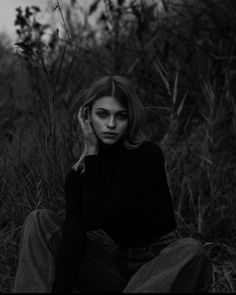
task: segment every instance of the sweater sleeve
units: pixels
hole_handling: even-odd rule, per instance
[[[92,227],[94,229],[99,227],[99,225],[98,220],[94,220],[94,216],[98,215],[97,214],[101,208],[102,203],[101,186],[98,175],[99,171],[99,160],[98,156],[94,155],[90,155],[85,157],[85,171],[83,177],[83,201],[84,205],[83,209],[85,225],[88,229],[88,227]],[[95,221],[95,223],[92,222]]]
[[[53,293],[66,292],[71,290],[82,256],[84,252],[85,242],[85,230],[82,213],[82,200],[81,196],[82,192],[81,182],[81,175],[72,170],[67,176],[65,182],[66,213],[66,217],[63,226],[62,235],[62,239],[58,251],[56,258],[56,271],[54,283],[53,288]]]

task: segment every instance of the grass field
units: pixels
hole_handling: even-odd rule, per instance
[[[57,43],[57,39],[46,54],[32,36],[39,36],[39,25],[34,27],[33,17],[39,12],[35,8],[25,16],[21,13],[18,20],[20,25],[20,47],[23,51],[23,58],[14,54],[8,54],[0,48],[1,69],[0,74],[0,265],[0,293],[7,293],[11,291],[18,261],[20,234],[23,222],[28,214],[33,210],[43,208],[51,209],[59,213],[64,212],[64,177],[78,156],[78,144],[81,140],[68,107],[76,98],[76,91],[89,83],[95,74],[112,73],[118,69],[133,79],[136,89],[143,95],[146,109],[152,109],[160,117],[158,121],[147,122],[146,131],[152,140],[160,144],[164,152],[169,186],[172,195],[180,233],[184,237],[193,237],[202,241],[214,266],[212,293],[226,292],[231,293],[236,292],[236,151],[236,108],[234,83],[235,69],[234,63],[235,33],[235,17],[230,17],[224,13],[221,1],[206,1],[207,9],[200,0],[197,7],[194,3],[173,6],[175,9],[173,14],[169,13],[172,6],[168,8],[167,1],[161,1],[166,4],[164,15],[159,19],[152,9],[144,5],[141,11],[131,6],[127,11],[134,14],[132,20],[136,20],[134,27],[121,17],[111,5],[106,8],[110,14],[104,17],[104,44],[95,41],[95,33],[88,27],[82,25],[73,27],[73,18],[68,11],[69,26],[66,30],[65,39]],[[157,138],[156,133],[160,127],[162,108],[167,109],[164,120],[165,126],[162,139]],[[160,100],[156,92],[161,86],[165,85],[164,105],[159,105]],[[159,54],[169,66],[171,74],[157,62]],[[69,34],[76,36],[83,46],[77,48],[71,40]],[[221,20],[229,35],[219,29]],[[182,66],[181,70],[176,66],[177,60]],[[155,34],[160,28],[163,35]],[[25,23],[30,24],[25,30]],[[130,28],[130,35],[125,34]]]

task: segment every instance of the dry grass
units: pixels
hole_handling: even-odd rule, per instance
[[[163,139],[161,144],[165,153],[169,184],[174,200],[180,231],[185,236],[191,236],[199,239],[203,242],[214,265],[213,285],[210,292],[214,293],[223,292],[234,292],[236,288],[236,251],[235,247],[236,227],[234,215],[229,214],[232,210],[235,187],[232,183],[224,183],[224,188],[229,191],[223,192],[222,182],[231,168],[226,166],[219,172],[219,165],[224,161],[230,165],[229,159],[220,159],[224,154],[213,157],[213,149],[216,145],[215,140],[219,143],[220,134],[213,138],[214,132],[219,132],[216,126],[223,121],[222,112],[213,111],[212,106],[208,107],[210,114],[203,115],[206,119],[201,126],[196,126],[190,136],[180,140],[174,136],[176,133],[174,128],[178,128],[178,117],[181,113],[181,109],[176,115],[172,109],[170,130]],[[33,136],[31,149],[27,156],[24,155],[23,143],[21,143],[22,150],[14,148],[9,156],[9,147],[2,156],[0,173],[1,189],[1,200],[0,221],[1,225],[0,238],[1,253],[0,286],[1,292],[9,292],[13,284],[18,258],[20,232],[23,221],[29,212],[38,208],[50,208],[58,212],[63,211],[63,181],[66,171],[65,164],[68,159],[63,152],[65,145],[53,145],[54,140],[48,140],[48,126],[38,129],[36,121],[27,137]],[[213,89],[207,93],[213,95]],[[211,104],[213,99],[206,101]],[[19,139],[15,142],[19,145]]]
[[[167,78],[167,74],[160,61],[156,59],[153,65],[157,75],[161,77],[171,101],[168,107],[169,113],[169,124],[161,143],[165,154],[169,185],[174,201],[176,214],[182,235],[197,238],[203,242],[214,265],[213,284],[210,293],[229,292],[236,292],[236,222],[235,215],[236,173],[235,148],[236,136],[235,132],[236,120],[236,113],[235,100],[230,88],[230,68],[226,67],[222,70],[225,76],[224,83],[218,88],[218,80],[203,78],[200,89],[198,107],[202,119],[195,123],[187,119],[183,125],[182,116],[190,89],[180,98],[178,93],[179,83],[182,78],[178,69],[171,84]],[[10,292],[12,288],[17,265],[19,249],[20,231],[25,218],[32,210],[39,208],[49,208],[59,212],[64,211],[64,193],[63,183],[65,175],[73,160],[72,145],[75,138],[73,126],[68,106],[62,98],[63,89],[68,81],[69,73],[72,69],[75,61],[76,46],[71,46],[70,37],[67,30],[67,40],[62,48],[59,59],[46,63],[40,51],[35,52],[36,63],[48,78],[47,83],[49,91],[46,96],[40,97],[38,93],[34,93],[39,99],[34,101],[32,106],[35,115],[30,118],[26,117],[21,121],[15,121],[16,131],[11,130],[12,141],[2,140],[0,144],[0,260],[0,292]],[[29,62],[28,67],[36,85],[42,77],[33,75],[35,69]],[[70,97],[67,101],[72,103],[77,87],[73,91],[64,93]],[[1,112],[0,127],[5,122],[4,113]],[[83,76],[77,84],[84,82]],[[134,65],[127,70],[133,71]],[[66,50],[70,50],[68,56]],[[135,67],[139,64],[137,60]]]

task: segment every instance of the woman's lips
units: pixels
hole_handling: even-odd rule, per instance
[[[104,132],[104,135],[107,137],[112,138],[117,136],[117,133],[108,132]]]

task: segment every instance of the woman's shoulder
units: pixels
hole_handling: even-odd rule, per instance
[[[150,158],[155,157],[163,157],[163,153],[161,147],[157,144],[153,142],[147,141],[145,141],[141,143],[139,147],[134,150],[133,152],[135,156],[141,156],[146,158],[146,157]]]
[[[161,152],[162,154],[162,150],[159,144],[152,142],[148,141],[144,141],[140,146],[140,148],[142,148],[146,151],[156,152],[160,153]]]
[[[163,162],[163,153],[161,147],[157,144],[152,142],[146,141],[142,142],[137,148],[130,151],[128,158],[126,158],[126,166],[130,166],[140,167],[148,165],[148,166],[152,165],[155,166],[158,164]]]
[[[137,148],[130,150],[129,152],[119,164],[118,166],[120,171],[125,175],[129,174],[134,176],[137,174],[145,172],[147,176],[161,168],[164,167],[164,160],[162,151],[161,147],[157,144],[152,142],[146,141],[142,142]]]

